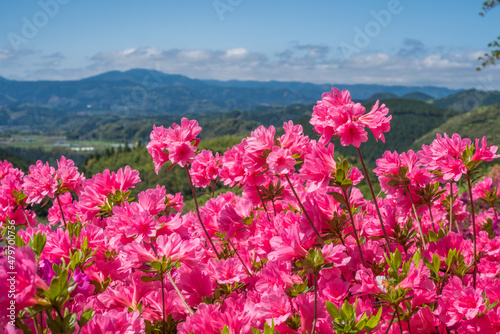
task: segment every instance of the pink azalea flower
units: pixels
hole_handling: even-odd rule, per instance
[[[360,283],[354,285],[351,289],[351,293],[358,295],[374,294],[383,293],[380,284],[378,284],[373,273],[371,269],[362,268],[362,269],[357,270],[356,275],[356,281]]]
[[[58,169],[55,174],[56,178],[60,183],[59,188],[65,191],[80,191],[81,185],[85,182],[85,178],[82,174],[78,172],[78,168],[74,166],[74,161],[70,159],[66,159],[63,155],[61,159],[57,161]]]
[[[309,137],[303,135],[303,129],[302,125],[294,125],[292,121],[288,121],[283,123],[283,128],[285,133],[278,139],[281,147],[285,149],[289,149],[292,153],[292,155],[302,155],[307,153],[310,148],[310,144]]]
[[[293,301],[293,305],[296,310],[300,316],[301,322],[300,333],[311,333],[313,325],[315,316],[315,308],[314,293],[310,292],[306,294],[299,294]],[[325,301],[317,302],[317,319],[324,320],[328,317],[328,313],[326,311]],[[318,322],[316,325],[318,326]]]
[[[147,211],[152,215],[156,215],[162,211],[166,209],[165,201],[167,197],[166,191],[164,186],[157,185],[155,189],[148,189],[138,194],[138,198],[139,204],[142,208]],[[168,204],[172,204],[170,200]],[[173,194],[169,196],[174,197]]]
[[[176,193],[175,195],[169,194],[166,195],[167,199],[167,207],[170,208],[171,208],[179,212],[183,210],[182,209],[184,206],[183,197],[181,193]]]
[[[475,200],[482,199],[485,201],[487,201],[492,197],[496,199],[496,197],[500,196],[500,190],[498,186],[498,182],[493,183],[492,179],[488,177],[484,177],[481,181],[477,182],[472,189],[473,199]]]
[[[259,310],[262,314],[268,324],[270,325],[274,322],[274,325],[279,325],[285,322],[288,318],[292,316],[292,309],[291,304],[289,298],[282,290],[277,290],[271,289],[264,293],[263,293],[259,304],[258,305]]]
[[[222,182],[230,187],[240,184],[244,183],[246,172],[244,167],[241,162],[245,154],[245,148],[244,150],[245,143],[242,143],[234,146],[226,151],[221,158],[221,164],[220,177]]]
[[[496,158],[500,157],[500,155],[494,153],[498,152],[497,151],[499,147],[491,144],[488,147],[486,136],[482,136],[484,137],[481,140],[481,144],[479,144],[479,139],[475,138],[475,151],[472,157],[471,156],[471,161],[491,161]]]
[[[196,312],[193,316],[187,317],[186,321],[178,325],[179,334],[199,333],[216,334],[220,334],[223,329],[223,323],[221,327],[221,324],[216,320],[220,320],[221,314],[217,305],[209,305],[201,303],[198,308]]]
[[[248,231],[252,224],[253,206],[251,202],[247,200],[242,200],[240,197],[235,198],[235,203],[227,203],[221,210],[217,220],[220,232],[226,233],[226,238],[229,239],[235,236],[238,240],[248,235]]]
[[[193,183],[196,187],[205,187],[209,185],[211,181],[215,181],[219,175],[219,153],[216,153],[214,156],[212,151],[207,150],[203,150],[198,154],[197,154],[192,164],[190,170]]]
[[[434,316],[429,307],[424,307],[419,309],[419,311],[413,316],[409,322],[410,330],[411,328],[411,333],[422,334],[432,333],[435,332],[435,328],[439,325],[438,319]]]
[[[326,279],[328,275],[319,279],[318,284],[318,290],[320,295],[325,301],[329,301],[333,303],[338,307],[342,305],[347,297],[349,292],[350,284],[339,277],[330,277]]]
[[[211,276],[216,278],[218,284],[232,284],[236,282],[240,282],[244,280],[248,275],[245,270],[241,262],[236,258],[230,258],[217,261],[213,259],[209,260],[208,264],[209,266],[208,270],[211,274]]]
[[[111,310],[115,308],[126,309],[130,308],[135,311],[136,311],[139,304],[145,295],[151,291],[158,288],[161,284],[158,282],[152,282],[146,283],[141,280],[141,277],[148,276],[139,271],[136,271],[124,281],[108,288],[101,294],[97,296],[97,300],[103,305],[100,306],[104,309]]]
[[[124,169],[120,168],[117,172],[111,172],[107,169],[101,174],[96,174],[84,184],[77,207],[80,214],[83,215],[85,220],[91,220],[101,211],[101,207],[106,203],[108,194],[115,194],[116,191],[125,192],[130,188],[133,188],[140,180],[138,171],[133,170],[128,166]]]
[[[346,90],[341,92],[336,88],[332,88],[331,92],[327,92],[322,95],[322,100],[317,103],[313,110],[311,121],[315,131],[322,136],[321,143],[328,143],[333,136],[341,136],[341,145],[345,146],[352,145],[356,147],[360,147],[360,143],[368,141],[367,133],[364,129],[365,125],[372,131],[377,141],[380,139],[385,142],[384,132],[390,131],[390,121],[393,116],[387,116],[389,109],[383,105],[379,106],[378,100],[368,115],[364,115],[366,110],[362,105],[351,101],[350,93]]]
[[[308,191],[311,192],[317,189],[327,187],[332,176],[335,175],[336,169],[336,162],[334,158],[334,143],[329,143],[327,147],[320,145],[312,145],[311,150],[305,155],[303,164],[300,170],[300,177],[304,180],[308,181]]]
[[[59,198],[63,212],[64,212],[64,216],[67,222],[69,221],[73,223],[77,221],[79,217],[77,215],[76,200],[74,203],[71,193],[67,192],[60,195]],[[56,201],[53,206],[49,209],[48,216],[48,220],[51,225],[62,224],[63,222],[61,211],[61,208]]]
[[[170,145],[169,149],[170,156],[170,160],[173,164],[177,164],[181,167],[185,166],[193,161],[195,157],[196,147],[189,142],[175,142]]]
[[[443,290],[439,301],[439,305],[436,311],[439,316],[440,321],[444,323],[448,326],[452,326],[454,325],[464,318],[471,320],[479,313],[484,311],[484,303],[482,294],[479,289],[474,289],[470,286],[464,288],[461,281],[458,277],[453,276]]]
[[[191,269],[184,266],[179,267],[180,272],[176,279],[177,284],[188,302],[191,306],[196,306],[202,302],[203,298],[211,296],[214,292],[215,282],[213,277],[208,271],[204,270],[199,266],[196,266]]]
[[[294,167],[296,162],[295,158],[292,157],[292,153],[290,149],[285,149],[274,146],[272,152],[268,156],[266,161],[268,162],[270,172],[274,174],[278,174],[282,173],[284,174],[288,174],[294,171]]]
[[[28,197],[27,199],[27,203],[39,203],[46,197],[54,198],[58,184],[55,178],[55,169],[48,164],[48,162],[44,164],[41,160],[38,160],[36,164],[29,167],[29,174],[24,177],[23,190]]]
[[[174,164],[178,164],[183,167],[192,162],[195,156],[196,147],[199,145],[199,139],[195,137],[201,132],[201,128],[196,120],[189,120],[183,117],[180,125],[173,123],[171,128],[166,129],[162,126],[158,127],[154,126],[150,136],[151,141],[147,145],[148,152],[152,157],[155,166],[155,170],[157,174],[164,163],[170,160]]]
[[[145,332],[145,324],[144,319],[140,317],[140,311],[128,312],[128,310],[120,311],[114,309],[102,314],[97,314],[91,319],[89,323],[84,326],[81,331],[82,334],[106,334],[110,333],[123,334],[139,334]]]
[[[367,141],[368,139],[367,133],[364,129],[364,125],[360,122],[354,122],[350,121],[338,127],[336,132],[340,137],[340,141],[342,146],[347,146],[352,145],[359,148],[362,143]]]
[[[143,314],[144,319],[150,321],[161,321],[162,317],[163,307],[163,301],[165,301],[165,310],[166,314],[171,314],[174,320],[179,320],[183,319],[187,316],[188,312],[186,308],[183,304],[178,294],[173,289],[168,291],[165,288],[164,295],[164,299],[160,288],[147,294],[144,298],[144,304],[150,305]]]
[[[260,293],[264,293],[266,291],[270,289],[280,290],[286,290],[292,287],[294,283],[300,284],[301,280],[299,276],[291,273],[292,267],[290,262],[278,261],[269,261],[266,265],[260,272],[261,277],[255,284],[255,290]]]
[[[422,162],[427,165],[430,170],[442,171],[442,181],[446,181],[451,180],[458,181],[462,176],[468,172],[467,165],[470,161],[491,161],[496,158],[500,157],[500,155],[495,154],[498,148],[497,146],[487,146],[486,137],[482,138],[480,146],[479,139],[475,139],[475,145],[472,145],[471,140],[467,138],[462,139],[459,134],[453,134],[451,138],[445,133],[443,138],[440,134],[437,134],[437,139],[433,141],[430,146],[423,145],[422,150],[417,153]],[[465,158],[463,154],[466,149],[473,146],[473,155],[467,158],[471,160],[464,161]]]
[[[0,306],[3,308],[1,312],[5,312],[10,305],[12,299],[7,291],[11,290],[10,286],[15,285],[15,305],[16,313],[25,308],[37,304],[37,299],[35,295],[38,289],[48,290],[48,287],[42,279],[37,274],[35,255],[32,249],[28,246],[24,246],[15,250],[14,259],[14,269],[8,258],[4,257],[0,259],[0,277],[4,291],[0,295]]]

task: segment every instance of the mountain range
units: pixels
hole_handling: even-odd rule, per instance
[[[80,80],[66,81],[14,81],[0,77],[0,106],[14,110],[20,110],[24,108],[44,108],[65,113],[84,112],[97,113],[102,112],[124,114],[172,114],[204,112],[218,110],[249,110],[259,106],[271,105],[310,104],[320,99],[322,93],[331,89],[332,85],[319,85],[310,83],[270,81],[266,82],[252,81],[225,81],[192,79],[181,75],[166,74],[155,70],[134,69],[125,72],[113,71]],[[422,94],[431,99],[443,98],[459,91],[441,87],[425,86],[389,86],[362,84],[352,85],[334,84],[337,88],[350,90],[353,100],[367,100],[376,93],[393,94],[389,97],[402,97],[408,94]]]

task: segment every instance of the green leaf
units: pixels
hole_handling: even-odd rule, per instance
[[[143,275],[145,276],[141,276],[141,281],[145,283],[149,283],[154,281],[158,281],[160,279],[153,277],[149,277],[151,276]]]
[[[331,302],[330,301],[326,301],[326,308],[329,314],[332,318],[336,320],[340,317],[338,308]]]
[[[441,262],[440,258],[438,254],[433,254],[432,263],[434,268],[434,272],[438,275],[439,274],[439,270],[441,266]]]
[[[365,326],[365,330],[368,332],[369,332],[375,328],[378,324],[380,320],[382,313],[382,307],[380,307],[379,310],[376,315],[371,317],[370,320],[368,320]]]
[[[251,327],[252,333],[253,334],[261,334],[261,332],[253,327]]]
[[[429,241],[431,242],[435,242],[439,240],[439,239],[435,232],[431,230],[429,232]]]
[[[401,179],[405,179],[408,171],[408,168],[405,166],[400,166],[399,170],[398,171],[398,175]]]
[[[399,249],[395,249],[397,250],[394,253],[394,266],[397,270],[401,265],[402,259],[401,251],[400,253]]]
[[[151,267],[158,271],[160,271],[162,267],[162,263],[158,261],[152,261],[151,263]]]
[[[419,265],[421,260],[421,254],[420,250],[417,250],[417,253],[416,251],[413,257],[413,259],[415,266],[415,268],[418,268]]]
[[[490,305],[489,304],[489,309],[493,309],[498,305],[499,301],[497,300],[494,302]]]
[[[26,244],[22,238],[16,233],[15,238],[15,244],[20,248],[24,246],[26,246]]]
[[[342,194],[341,194],[337,192],[332,192],[330,193],[336,201],[347,206],[347,202]]]
[[[337,169],[336,172],[335,178],[336,180],[341,182],[341,181],[345,180],[346,176],[346,171],[345,171],[342,169]]]
[[[274,329],[274,319],[272,322],[272,327],[270,327],[266,321],[264,329],[264,334],[274,334],[275,330]]]
[[[85,309],[82,313],[79,320],[78,321],[79,327],[83,327],[86,324],[92,319],[95,314],[95,311],[91,308],[87,309]]]
[[[346,321],[347,320],[350,320],[353,316],[354,315],[354,311],[352,306],[349,302],[345,301],[342,307],[341,312],[344,311],[347,317]]]
[[[224,325],[224,327],[222,331],[221,330],[221,334],[229,334],[229,330],[227,326],[228,325]]]
[[[33,250],[37,256],[40,256],[45,246],[46,242],[46,235],[41,233],[42,232],[38,232],[30,241],[30,243],[32,242],[31,248],[32,246]]]

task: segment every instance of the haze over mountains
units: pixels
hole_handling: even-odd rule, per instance
[[[166,113],[170,114],[203,112],[215,110],[232,110],[236,109],[247,110],[264,105],[287,105],[296,103],[307,104],[313,103],[320,98],[322,93],[331,89],[332,85],[328,84],[320,85],[298,82],[282,82],[236,81],[198,80],[179,75],[173,75],[151,70],[135,69],[124,72],[114,71],[76,81],[13,81],[0,77],[0,105],[13,109],[33,107],[44,108],[66,112],[85,111],[97,112],[101,111],[125,113]],[[350,90],[353,98],[357,100],[365,100],[378,93],[393,94],[389,97],[399,97],[409,94],[424,94],[432,99],[444,97],[459,92],[448,88],[428,86],[420,87],[370,85],[366,84],[352,85],[335,84],[336,87]]]

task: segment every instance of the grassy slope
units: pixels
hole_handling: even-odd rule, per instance
[[[451,136],[454,133],[459,133],[463,138],[466,137],[473,139],[478,138],[487,137],[489,143],[500,144],[500,133],[498,129],[500,129],[500,104],[482,107],[461,115],[459,115],[449,119],[439,126],[433,129],[414,142],[413,147],[416,148],[420,148],[424,144],[428,144],[436,138],[436,133],[446,133]]]

